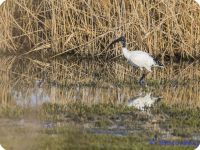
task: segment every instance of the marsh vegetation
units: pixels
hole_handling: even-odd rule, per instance
[[[108,0],[95,1],[55,0],[44,1],[28,0],[7,0],[0,8],[0,54],[0,132],[0,143],[7,149],[25,149],[29,148],[36,149],[144,149],[194,149],[200,142],[200,95],[200,70],[199,61],[200,39],[200,7],[192,0],[165,1],[155,0],[128,1]],[[158,57],[165,65],[165,69],[157,69],[148,75],[148,87],[143,87],[138,84],[138,79],[141,75],[140,71],[127,64],[126,60],[121,55],[121,48],[117,45],[110,49],[106,50],[107,45],[114,39],[122,35],[126,36],[128,44],[130,50],[141,49]],[[186,140],[188,144],[177,144],[169,146],[160,143],[161,140],[180,142]],[[147,100],[156,102],[144,107],[140,104],[134,105],[136,100],[140,102]]]
[[[84,1],[58,0],[52,0],[46,1],[42,0],[7,0],[1,8],[1,35],[2,39],[0,40],[1,52],[26,56],[31,55],[49,58],[56,57],[63,55],[77,55],[83,57],[101,57],[109,59],[121,55],[121,50],[117,48],[105,51],[106,46],[114,39],[122,35],[126,35],[130,49],[141,49],[147,51],[156,56],[159,55],[164,59],[188,59],[186,58],[194,59],[199,57],[200,31],[199,27],[200,25],[200,9],[197,3],[193,0],[164,1],[156,0],[146,1],[148,0],[136,1],[129,0],[125,1],[112,0],[92,1],[88,0]]]
[[[149,148],[149,141],[158,136],[155,146],[154,143],[151,148],[163,149],[163,146],[159,147],[159,140],[170,140],[181,141],[188,140],[194,143],[191,145],[178,145],[174,147],[168,147],[173,149],[192,148],[198,145],[199,121],[199,78],[198,74],[199,70],[199,65],[198,61],[176,64],[168,64],[165,70],[156,70],[149,76],[148,87],[142,87],[137,83],[137,79],[140,75],[139,71],[133,69],[131,66],[127,67],[125,61],[118,62],[114,61],[106,62],[79,59],[70,61],[63,59],[55,59],[50,62],[43,62],[29,58],[21,58],[10,56],[2,56],[0,64],[1,68],[1,101],[0,116],[2,120],[1,124],[2,128],[1,134],[8,136],[3,142],[8,148],[12,147],[9,142],[10,134],[14,137],[26,138],[30,134],[37,132],[28,138],[34,141],[31,145],[36,145],[35,141],[39,147],[33,147],[33,149],[44,148],[44,147],[52,149],[74,148],[74,149],[86,147],[101,149],[104,142],[104,149],[110,147],[119,149],[123,147],[130,148]],[[147,98],[152,99],[157,97],[161,100],[148,108],[141,109],[129,104],[139,98]],[[16,128],[12,128],[12,133],[3,133],[6,121],[12,124],[17,124]],[[106,144],[105,140],[112,138],[113,143]],[[85,137],[82,140],[74,141],[78,136]],[[80,147],[76,147],[75,142],[80,143]],[[25,134],[19,134],[18,130],[22,131]],[[56,143],[49,146],[48,142]],[[119,139],[122,145],[116,143]],[[36,130],[34,123],[38,125]],[[67,143],[61,145],[62,141]],[[66,138],[65,134],[69,135]],[[16,144],[16,147],[21,146]]]

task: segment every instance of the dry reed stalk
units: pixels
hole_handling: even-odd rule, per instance
[[[0,47],[2,52],[8,52],[14,54],[30,54],[40,55],[42,58],[51,56],[55,57],[65,53],[70,54],[78,54],[82,56],[88,56],[115,57],[121,54],[121,50],[119,49],[104,51],[107,45],[114,39],[122,34],[126,35],[130,49],[142,49],[156,55],[169,56],[170,58],[177,57],[185,58],[190,57],[198,57],[200,50],[200,9],[194,0],[176,0],[178,1],[156,0],[151,1],[145,0],[138,1],[136,0],[103,0],[99,1],[83,0],[51,0],[47,1],[41,0],[7,0],[5,4],[0,9],[1,13],[1,21],[0,25],[1,29],[0,35],[2,38],[0,41]]]
[[[101,62],[95,61],[91,62],[78,60],[74,61],[64,60],[66,59],[53,60],[49,64],[31,59],[18,59],[10,57],[5,57],[0,59],[0,68],[2,69],[0,79],[0,86],[2,90],[0,94],[1,99],[0,103],[8,103],[14,99],[12,96],[11,90],[17,91],[22,93],[23,97],[30,97],[32,92],[39,87],[36,86],[36,81],[43,79],[44,83],[42,87],[44,94],[50,95],[53,102],[65,104],[66,103],[75,102],[78,98],[82,103],[93,104],[98,102],[103,103],[108,103],[110,102],[120,104],[129,99],[139,94],[142,90],[135,83],[135,79],[139,77],[139,72],[134,72],[131,66],[126,67],[126,62],[122,61],[124,63],[116,62]],[[180,65],[169,65],[163,70],[157,70],[148,77],[154,80],[149,82],[163,81],[164,83],[149,87],[146,89],[164,98],[164,102],[168,105],[176,105],[188,107],[200,106],[199,99],[199,82],[200,69],[199,62],[197,61],[190,64],[184,63]],[[122,86],[116,86],[116,83],[122,83]],[[92,86],[82,86],[88,84]],[[160,86],[157,89],[156,86]]]
[[[125,83],[129,84],[134,85],[141,75],[141,71],[133,69],[131,65],[127,65],[126,61],[117,62],[113,62],[97,61],[73,60],[59,59],[61,60],[52,59],[51,62],[29,58],[25,59],[14,59],[8,60],[8,58],[4,57],[0,65],[3,73],[7,72],[7,76],[12,78],[12,80],[16,81],[19,79],[23,79],[26,86],[28,87],[27,82],[32,82],[32,80],[36,80],[41,79],[51,84],[56,83],[62,86],[69,85],[83,84],[94,83],[105,85],[116,83]],[[188,83],[186,82],[198,81],[200,76],[200,70],[199,61],[197,61],[190,63],[173,64],[169,65],[164,69],[155,69],[152,73],[147,76],[149,82],[153,84],[158,82],[162,82],[162,84],[174,86],[175,85],[183,85]]]

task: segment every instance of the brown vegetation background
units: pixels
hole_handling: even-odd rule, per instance
[[[159,55],[163,58],[194,58],[199,57],[200,47],[200,6],[193,0],[47,0],[7,0],[4,4],[0,6],[0,49],[1,53],[7,53],[21,55],[35,55],[48,58],[59,56],[63,54],[80,56],[85,57],[89,56],[94,57],[102,57],[107,58],[121,55],[121,51],[117,46],[113,48],[106,50],[106,46],[114,39],[122,35],[126,35],[128,44],[130,50],[140,49],[155,55]]]

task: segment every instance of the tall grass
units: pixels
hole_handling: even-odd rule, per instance
[[[160,55],[164,58],[166,56],[170,58],[191,58],[199,56],[200,48],[200,8],[194,0],[175,0],[177,1],[167,0],[103,0],[97,1],[91,0],[51,0],[47,1],[43,0],[7,0],[0,9],[0,29],[0,37],[1,35],[0,46],[1,52],[22,55],[34,55],[44,57],[55,57],[64,54],[75,54],[83,56],[102,57],[118,56],[122,53],[119,48],[113,49],[105,50],[106,46],[114,39],[122,34],[126,35],[128,42],[129,49],[142,49],[156,55]]]

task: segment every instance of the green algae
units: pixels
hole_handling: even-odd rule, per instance
[[[36,128],[32,126],[20,126],[10,125],[7,129],[6,125],[1,125],[0,134],[4,136],[0,140],[6,149],[27,149],[28,143],[31,145],[31,149],[50,149],[58,150],[65,149],[153,149],[160,149],[164,150],[173,149],[177,150],[182,149],[194,149],[194,147],[178,146],[172,146],[150,145],[149,142],[154,136],[156,133],[160,138],[163,134],[153,130],[143,125],[155,118],[153,117],[162,116],[164,119],[159,121],[160,130],[168,130],[172,131],[172,135],[180,139],[186,138],[190,139],[193,133],[200,133],[199,129],[200,119],[200,108],[190,109],[183,109],[176,106],[167,106],[162,103],[156,107],[150,108],[151,114],[147,114],[150,112],[143,112],[132,107],[128,107],[124,105],[116,105],[111,103],[94,105],[89,106],[81,103],[73,103],[65,105],[46,103],[39,108],[35,109],[30,109],[22,107],[4,107],[1,111],[0,118],[11,118],[11,120],[19,120],[25,118],[34,119],[40,122],[49,122],[56,125],[49,127],[44,127],[40,125]],[[127,133],[124,135],[119,135],[111,134],[106,132],[98,134],[97,130],[101,129],[105,131],[113,131],[113,133],[121,129],[112,129],[113,126],[118,126],[123,127],[122,131]],[[15,148],[12,144],[14,138],[14,144],[19,143],[26,139],[27,141],[24,147]],[[62,124],[60,127],[56,124]],[[12,131],[6,134],[6,131]],[[9,134],[13,135],[10,138]],[[136,127],[138,131],[136,133]],[[31,140],[33,142],[27,142]]]

